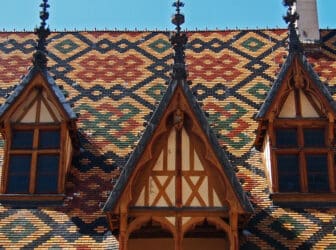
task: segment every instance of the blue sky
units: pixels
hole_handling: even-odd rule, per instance
[[[51,7],[49,10],[50,16],[48,23],[52,30],[82,30],[86,29],[91,30],[95,29],[102,30],[106,29],[153,30],[158,29],[160,30],[173,29],[170,18],[174,10],[171,6],[173,0],[70,0],[49,0]],[[238,29],[251,28],[268,28],[285,27],[285,24],[282,18],[286,11],[285,7],[282,4],[282,0],[259,0],[255,1],[249,0],[185,0],[185,7],[182,9],[186,17],[186,22],[182,27],[190,30],[201,29],[224,29],[227,27],[230,29],[240,28]],[[34,27],[39,25],[39,5],[42,0],[1,0],[0,17],[0,30],[33,30]],[[336,0],[318,0],[319,22],[321,28],[336,28],[336,17],[335,13],[336,5]]]

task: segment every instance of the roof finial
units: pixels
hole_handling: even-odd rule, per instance
[[[49,15],[47,8],[49,8],[48,0],[43,0],[43,3],[40,4],[40,7],[42,7],[42,11],[40,12],[40,16],[41,22],[40,27],[35,29],[34,33],[38,36],[36,51],[33,56],[33,60],[34,66],[38,66],[42,69],[46,69],[47,63],[47,55],[46,44],[47,44],[46,40],[50,33],[49,27],[46,27],[46,20],[48,19]]]
[[[185,46],[187,42],[187,38],[186,34],[181,34],[181,26],[184,22],[184,15],[180,13],[180,7],[184,7],[184,3],[180,2],[180,0],[177,0],[177,1],[173,3],[173,7],[176,7],[176,12],[173,16],[172,19],[172,23],[177,26],[176,27],[176,32],[175,32],[170,36],[170,40],[172,45],[175,52],[174,57],[173,71],[172,76],[173,74],[173,79],[179,80],[186,79],[187,75],[185,63],[185,54],[184,52]]]
[[[299,16],[297,12],[293,9],[293,5],[296,4],[296,0],[283,0],[283,4],[288,7],[287,14],[283,17],[286,23],[288,23],[289,35],[289,52],[296,52],[303,53],[303,49],[300,42],[296,29],[296,22],[299,18]]]

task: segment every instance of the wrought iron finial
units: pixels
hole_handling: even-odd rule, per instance
[[[49,15],[47,8],[49,8],[48,0],[43,0],[43,3],[39,6],[43,9],[41,10],[40,15],[41,23],[39,28],[35,28],[34,34],[35,33],[38,37],[37,42],[36,51],[33,56],[33,61],[34,65],[39,67],[43,69],[45,69],[47,65],[47,52],[46,47],[47,41],[46,43],[47,38],[50,34],[50,32],[49,27],[46,27],[46,20],[48,19]]]
[[[186,34],[181,34],[181,26],[184,22],[185,19],[183,14],[181,14],[180,9],[180,8],[184,6],[184,3],[183,3],[178,0],[177,1],[173,3],[173,7],[176,7],[176,12],[173,16],[172,19],[172,23],[177,26],[176,27],[176,32],[173,33],[170,37],[170,41],[172,45],[175,52],[174,57],[173,72],[172,74],[174,79],[186,79],[187,75],[185,63],[185,54],[184,52],[185,46],[187,42],[187,38]]]
[[[296,0],[284,0],[283,3],[288,8],[286,16],[283,17],[285,21],[288,25],[289,33],[289,51],[292,52],[296,52],[303,53],[303,49],[300,42],[299,37],[297,33],[296,27],[296,23],[299,18],[299,15],[293,7],[296,2]]]
[[[177,26],[176,27],[177,32],[180,33],[181,29],[181,26],[184,22],[185,21],[183,13],[182,15],[179,8],[184,7],[184,3],[177,0],[177,1],[173,3],[173,7],[177,8],[176,9],[176,13],[173,15],[172,19],[172,23]]]

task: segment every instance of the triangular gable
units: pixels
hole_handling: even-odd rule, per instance
[[[34,116],[39,108],[39,122],[58,122],[61,120],[76,120],[76,115],[66,100],[60,88],[56,84],[54,80],[46,70],[42,70],[37,67],[33,67],[17,86],[12,93],[2,105],[0,108],[0,120],[6,120],[6,118],[13,116],[13,122],[24,122],[22,123],[36,122]],[[23,108],[23,110],[19,110],[19,108]],[[20,103],[17,102],[21,99]]]
[[[226,156],[226,154],[220,146],[207,121],[203,112],[196,101],[187,84],[183,81],[174,80],[170,83],[168,88],[144,133],[139,143],[131,155],[122,172],[103,209],[106,212],[114,211],[120,204],[122,198],[125,194],[126,189],[137,190],[131,194],[135,196],[132,205],[144,204],[139,197],[143,197],[145,192],[143,188],[145,183],[135,182],[134,186],[130,186],[140,172],[137,168],[141,165],[152,164],[158,170],[163,168],[160,158],[165,146],[161,145],[175,136],[167,132],[170,125],[165,124],[168,120],[168,116],[174,116],[174,121],[180,119],[173,113],[180,108],[184,116],[188,116],[190,120],[197,120],[197,124],[193,124],[191,128],[182,129],[182,134],[188,132],[186,138],[183,143],[187,143],[186,140],[199,140],[199,144],[206,143],[209,149],[206,154],[212,154],[213,158],[212,167],[217,165],[220,169],[217,169],[218,173],[222,173],[224,177],[227,186],[225,192],[230,193],[230,198],[235,201],[241,213],[252,211],[252,207],[237,178],[229,161]],[[209,202],[194,194],[190,197],[192,190],[196,185],[199,188],[205,188],[203,181],[199,182],[201,177],[194,175],[187,179],[183,179],[181,184],[189,182],[189,193],[183,194],[191,199],[181,197],[191,206],[209,205]],[[171,188],[170,179],[167,183],[168,175],[162,176],[159,185],[157,180],[159,176],[154,176],[143,171],[140,175],[148,176],[156,181],[155,188],[161,187],[166,184],[165,189]],[[204,156],[195,151],[195,156],[193,159],[194,165],[201,171],[212,171],[204,164]],[[213,197],[211,202],[212,206],[223,205],[223,194],[219,194],[218,186],[220,186],[218,177],[214,177],[217,183],[217,189],[212,194]],[[163,205],[169,207],[177,205],[161,191],[161,196],[156,199],[154,203],[158,206]],[[155,142],[155,148],[160,149],[158,152],[148,150],[148,145]],[[192,130],[201,131],[195,134],[189,132]],[[175,161],[175,156],[169,156],[172,157],[171,161]],[[198,164],[195,161],[203,162]],[[217,201],[222,198],[222,201]],[[206,157],[212,158],[208,155]],[[147,205],[152,203],[150,201]]]
[[[294,118],[299,117],[304,119],[307,118],[321,118],[330,119],[331,116],[336,118],[336,104],[331,95],[326,85],[322,83],[319,77],[316,73],[311,65],[307,60],[303,53],[294,51],[291,50],[283,65],[278,76],[267,95],[267,96],[255,118],[259,123],[256,139],[254,144],[259,150],[262,146],[268,121],[277,118]],[[298,84],[303,86],[293,87],[288,85],[292,81],[292,85]],[[295,103],[297,99],[300,99],[300,104]],[[295,94],[295,88],[298,89]]]
[[[280,98],[278,93],[285,88],[285,83],[289,73],[293,68],[295,64],[299,67],[295,70],[301,70],[303,74],[305,74],[314,88],[319,92],[326,107],[324,107],[335,114],[336,114],[336,104],[327,88],[321,81],[319,77],[314,70],[311,65],[303,54],[297,53],[290,53],[286,59],[285,63],[284,63],[276,80],[272,86],[265,100],[255,118],[259,120],[266,118],[272,110],[273,107],[278,104]]]

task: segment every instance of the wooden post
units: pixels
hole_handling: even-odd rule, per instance
[[[126,237],[127,225],[127,213],[123,211],[120,215],[120,225],[119,242],[119,250],[127,250],[127,241]]]
[[[336,191],[335,180],[334,157],[333,147],[334,141],[334,118],[333,116],[329,111],[328,116],[329,121],[328,126],[328,137],[327,144],[329,149],[328,154],[328,169],[329,183],[331,193]]]
[[[182,232],[182,219],[180,215],[177,215],[176,218],[176,225],[177,229],[176,231],[175,246],[175,250],[182,250],[182,237],[183,239]]]
[[[233,211],[230,214],[230,227],[231,231],[230,238],[230,250],[238,250],[239,248],[238,228],[238,213]]]

